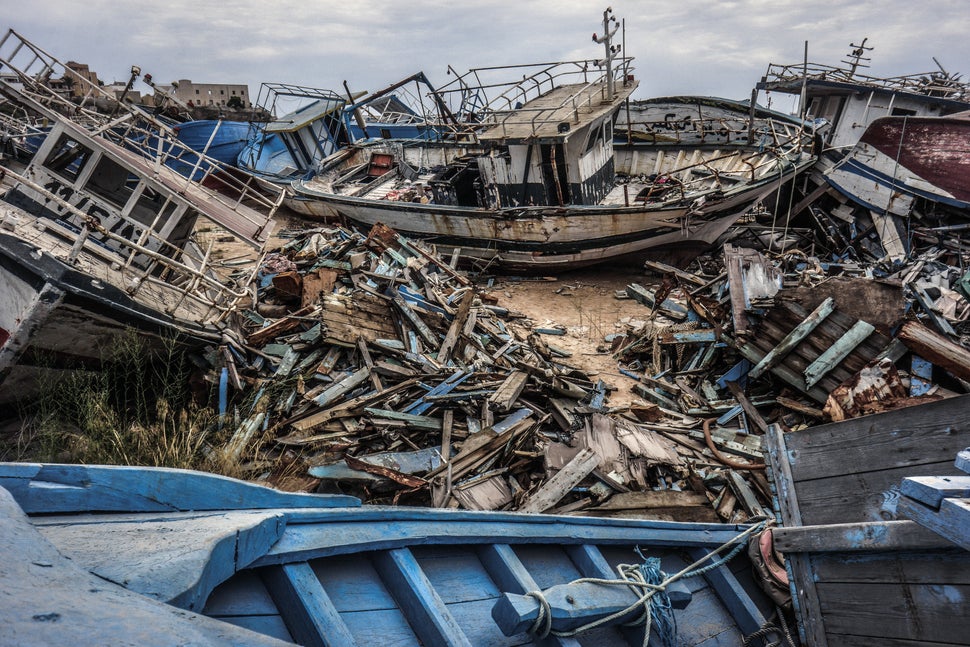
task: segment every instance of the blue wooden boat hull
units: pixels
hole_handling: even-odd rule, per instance
[[[115,607],[96,599],[87,609],[88,621],[130,603],[141,623],[147,613],[162,628],[173,622],[172,606],[185,610],[172,635],[223,627],[228,638],[202,644],[276,644],[276,640],[312,645],[580,645],[642,644],[643,627],[623,628],[615,621],[572,637],[539,638],[514,623],[532,624],[534,599],[522,594],[541,589],[550,602],[555,623],[568,622],[561,613],[569,611],[584,623],[623,595],[635,599],[628,588],[570,583],[582,577],[617,578],[615,567],[657,557],[665,573],[675,573],[746,531],[739,526],[363,506],[353,497],[280,493],[260,486],[199,473],[149,468],[0,464],[0,527],[17,528],[20,538],[34,536],[33,547],[51,545],[47,559],[55,570],[75,569],[68,583],[99,576]],[[753,581],[743,549],[731,561],[667,586],[676,622],[676,645],[737,645],[765,624],[775,608]],[[34,601],[0,627],[0,633],[25,630],[40,607],[48,614],[74,613],[84,590],[74,599],[49,596],[37,588]],[[72,625],[46,622],[45,637],[78,642]],[[568,584],[569,603],[561,610],[553,587]],[[654,617],[650,645],[661,645],[660,616]],[[0,569],[3,589],[24,573]],[[22,540],[9,562],[32,558]],[[103,625],[125,635],[125,622]],[[159,631],[157,644],[178,644]],[[596,586],[596,595],[582,595],[582,587]],[[17,585],[18,595],[31,595]]]

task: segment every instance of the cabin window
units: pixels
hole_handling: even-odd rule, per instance
[[[917,111],[915,110],[895,107],[891,111],[891,115],[896,116],[917,116]]]
[[[76,180],[85,165],[92,155],[92,151],[67,135],[62,134],[44,162],[44,166],[58,174],[71,180]]]
[[[137,179],[132,176],[126,168],[109,158],[102,156],[92,172],[85,188],[106,201],[120,208],[126,203],[133,193]]]
[[[604,129],[602,128],[598,128],[594,130],[591,130],[590,134],[585,151],[586,152],[590,151],[599,143],[603,141]]]

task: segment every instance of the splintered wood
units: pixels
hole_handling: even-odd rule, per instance
[[[871,279],[869,270],[848,271],[844,265],[828,267],[801,251],[778,254],[762,245],[764,237],[736,238],[687,269],[651,260],[645,268],[661,278],[652,284],[649,276],[607,293],[642,304],[643,315],[604,336],[599,351],[615,358],[618,384],[609,384],[582,371],[559,343],[568,332],[562,322],[533,323],[423,247],[378,224],[366,238],[337,227],[300,232],[259,274],[255,301],[243,315],[251,325],[243,344],[231,336],[215,356],[229,370],[229,385],[251,400],[237,404],[237,425],[225,454],[255,472],[267,469],[286,448],[301,451],[299,461],[322,489],[348,491],[369,501],[497,510],[735,522],[763,517],[772,508],[760,440],[771,423],[793,430],[946,397],[966,388],[968,351],[942,313],[930,310],[936,294],[946,312],[959,313],[967,276],[951,273],[952,290],[925,282],[929,261],[897,270],[898,281]],[[640,398],[632,406],[610,407],[610,393],[626,387]]]

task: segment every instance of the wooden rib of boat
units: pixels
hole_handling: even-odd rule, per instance
[[[901,493],[900,481],[929,474],[954,480],[961,472],[952,459],[970,443],[970,423],[965,415],[970,403],[970,396],[965,395],[785,434],[774,425],[767,436],[769,472],[776,490],[780,526],[773,529],[774,547],[785,555],[803,643],[815,646],[838,645],[949,646],[970,644],[967,621],[970,616],[970,551],[906,518],[906,485]]]
[[[596,72],[597,60],[473,70],[439,91],[446,99],[456,95],[462,100],[452,112],[467,129],[468,142],[388,141],[352,146],[324,161],[314,178],[295,181],[288,206],[310,217],[342,217],[366,229],[379,222],[409,236],[426,238],[446,248],[460,248],[465,259],[522,271],[544,271],[589,265],[617,258],[638,257],[658,248],[694,247],[699,251],[717,239],[750,205],[814,162],[799,135],[777,147],[710,147],[691,143],[678,150],[653,146],[616,146],[614,132],[619,113],[638,84],[632,74],[631,59],[614,59],[607,41],[606,70]],[[488,83],[478,81],[484,73],[494,76],[503,71],[516,82]]]
[[[213,273],[207,252],[192,239],[196,223],[211,221],[242,242],[259,249],[272,231],[274,210],[281,204],[281,193],[272,198],[246,185],[232,185],[233,177],[218,179],[226,192],[215,192],[178,174],[169,164],[180,155],[191,156],[207,178],[219,168],[218,163],[179,145],[172,132],[130,104],[115,116],[96,113],[61,96],[46,84],[50,76],[67,75],[66,67],[12,30],[0,40],[0,65],[17,72],[16,83],[7,76],[0,79],[0,102],[5,109],[13,107],[32,118],[44,118],[50,129],[24,169],[1,168],[9,186],[0,204],[0,382],[4,383],[0,401],[27,396],[38,366],[95,366],[119,335],[132,328],[156,343],[164,336],[205,343],[220,340],[234,306],[246,294]],[[103,90],[89,83],[92,96]]]
[[[879,214],[909,215],[916,197],[964,210],[970,208],[970,111],[947,117],[890,116],[877,119],[868,126],[859,141],[839,164],[826,174],[830,184],[855,202]]]
[[[642,606],[573,637],[529,633],[539,613],[538,591],[549,604],[553,629],[567,631],[624,608],[639,597],[628,587],[576,581],[582,578],[618,579],[617,564],[645,564],[673,575],[718,549],[737,556],[700,574],[674,580],[665,587],[672,615],[654,609],[650,645],[734,646],[769,622],[775,607],[753,581],[745,550],[736,550],[757,527],[367,506],[348,496],[285,493],[213,475],[160,468],[51,465],[0,463],[0,535],[6,547],[0,578],[6,597],[0,642],[26,644],[114,644],[118,640],[164,645],[196,640],[198,644],[413,645],[643,645],[644,626],[624,627],[622,623],[641,614]]]

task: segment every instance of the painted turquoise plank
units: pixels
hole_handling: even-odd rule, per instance
[[[703,574],[722,603],[727,609],[740,629],[745,635],[755,632],[765,624],[766,618],[742,586],[730,569],[728,563]],[[709,551],[695,548],[687,551],[691,558],[697,560],[703,558]],[[712,562],[705,562],[705,565]]]
[[[357,647],[357,643],[325,590],[309,565],[305,561],[263,569],[261,574],[291,634],[298,643],[312,647]]]
[[[232,511],[198,513],[157,513],[146,519],[144,515],[119,515],[52,517],[39,517],[34,523],[40,533],[74,563],[105,579],[152,598],[188,610],[201,610],[212,590],[266,552],[283,535],[284,516],[278,511]]]
[[[68,645],[75,647],[130,644],[160,646],[208,645],[217,646],[248,645],[282,646],[287,643],[202,616],[189,613],[125,589],[88,572],[62,555],[33,526],[8,492],[0,487],[0,543],[3,547],[3,564],[0,568],[0,590],[3,594],[0,628],[0,645]]]
[[[378,552],[373,557],[373,561],[385,584],[397,601],[409,623],[423,644],[433,647],[473,647],[425,575],[409,550],[404,548]]]
[[[0,463],[0,486],[9,490],[26,513],[129,512],[195,511],[282,508],[325,508],[359,506],[360,500],[349,496],[288,493],[226,477],[200,472],[154,467],[98,466],[22,463]]]
[[[359,510],[359,516],[349,518],[343,514],[331,516],[327,524],[306,523],[326,518],[320,512],[292,513],[284,535],[265,556],[256,561],[257,566],[365,550],[381,550],[415,545],[450,544],[485,544],[495,542],[517,544],[582,543],[685,547],[716,547],[736,536],[735,526],[718,526],[711,524],[677,524],[667,528],[660,527],[670,522],[653,522],[625,520],[629,525],[612,525],[617,520],[585,519],[585,524],[576,522],[577,518],[559,517],[544,518],[540,515],[495,515],[443,510],[378,508],[369,506]],[[539,571],[529,565],[529,570],[538,578]],[[410,517],[401,517],[402,511]]]

